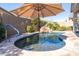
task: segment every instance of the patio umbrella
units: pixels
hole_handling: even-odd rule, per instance
[[[11,11],[15,13],[19,16],[24,17],[32,19],[38,18],[39,22],[39,29],[40,27],[40,17],[44,17],[57,15],[59,13],[63,11],[64,11],[61,4],[49,4],[35,3],[27,3],[23,4],[23,6],[14,10]]]

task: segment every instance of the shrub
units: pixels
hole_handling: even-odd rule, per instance
[[[52,23],[48,23],[47,25],[50,29],[55,30],[59,30],[60,26],[58,23],[54,22]]]
[[[3,24],[1,22],[0,24],[0,42],[4,40],[3,39],[5,38],[5,28]]]
[[[66,30],[73,30],[73,27],[72,26],[68,26],[67,28],[66,26]]]
[[[34,32],[33,27],[31,26],[27,26],[27,32]]]
[[[65,31],[66,29],[66,27],[65,26],[61,26],[59,29],[59,31]]]

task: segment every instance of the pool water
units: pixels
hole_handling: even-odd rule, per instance
[[[31,51],[47,51],[56,50],[60,48],[64,47],[65,43],[63,40],[63,38],[62,40],[59,36],[63,34],[62,32],[54,32],[52,33],[37,33],[27,37],[25,37],[16,41],[15,43],[15,47],[16,46],[19,48]]]

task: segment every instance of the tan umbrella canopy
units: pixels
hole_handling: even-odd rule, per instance
[[[38,18],[40,20],[39,16],[40,17],[43,17],[52,16],[56,15],[61,12],[64,11],[61,4],[49,4],[35,3],[26,3],[22,5],[23,6],[14,10],[11,11],[15,13],[19,16],[20,16],[32,19]],[[40,21],[39,23],[39,29],[40,27]]]
[[[61,4],[49,4],[35,3],[26,3],[22,5],[23,6],[14,10],[11,11],[15,13],[19,16],[21,16],[29,18],[33,18],[34,20],[34,18],[43,17],[52,16],[56,15],[61,12],[64,11]]]

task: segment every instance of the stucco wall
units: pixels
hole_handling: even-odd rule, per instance
[[[25,33],[25,26],[26,26],[28,22],[27,21],[26,23],[27,19],[15,16],[5,13],[2,15],[2,22],[5,24],[9,24],[13,26],[19,30],[21,35],[21,33]],[[11,32],[10,30],[10,32],[14,33],[13,29]]]

